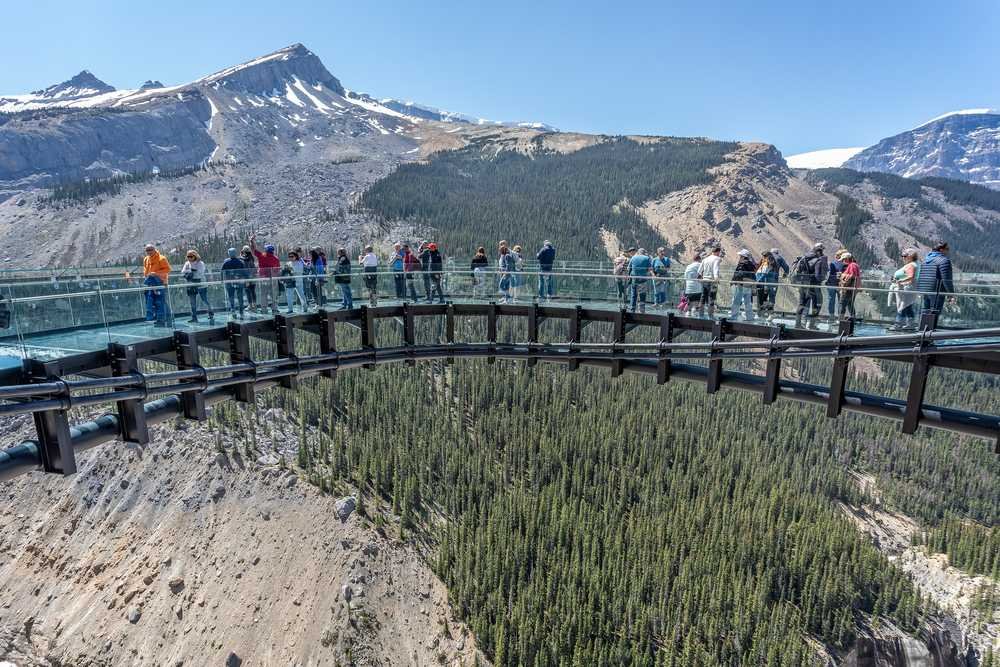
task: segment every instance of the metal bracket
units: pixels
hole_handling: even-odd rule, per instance
[[[625,309],[620,308],[615,312],[613,342],[615,344],[625,342],[625,321],[626,313]],[[613,378],[619,377],[622,373],[624,369],[624,361],[622,360],[613,358],[611,364],[611,374]],[[619,352],[614,344],[612,347],[612,357],[618,356]]]
[[[530,344],[538,343],[539,335],[539,307],[537,302],[532,304],[531,309],[528,315],[528,335],[529,351],[530,355],[526,362],[527,367],[532,367],[536,365],[538,360],[534,353],[534,347]]]
[[[116,402],[120,436],[124,442],[141,445],[148,444],[150,440],[144,407],[145,394],[142,398],[121,400]],[[135,348],[112,342],[109,346],[109,354],[111,358],[112,375],[117,376],[135,376],[143,390],[146,390],[145,377],[140,371]]]
[[[322,355],[337,354],[336,341],[336,334],[335,327],[336,321],[326,309],[320,309],[319,315],[320,351]],[[332,368],[321,371],[321,376],[332,379],[336,377],[336,368]]]
[[[490,302],[487,315],[487,340],[490,344],[490,350],[495,353],[497,338],[497,324],[498,310],[496,302]],[[487,362],[491,364],[495,363],[496,358],[493,354],[487,357]]]
[[[660,331],[660,340],[661,346],[659,350],[659,357],[657,365],[657,384],[663,384],[670,380],[671,367],[671,363],[669,359],[669,350],[665,345],[671,343],[673,339],[675,323],[675,315],[672,313],[668,313],[665,318],[661,318]]]
[[[297,362],[298,358],[295,352],[295,328],[293,322],[283,315],[280,314],[275,316],[275,331],[276,351],[279,358],[286,358]],[[279,379],[279,386],[288,389],[297,389],[299,385],[298,378],[294,375],[287,375]]]
[[[227,326],[230,346],[230,360],[232,364],[253,363],[250,347],[250,335],[239,322],[229,322]],[[257,372],[255,367],[253,371],[246,374],[247,378],[246,382],[234,386],[234,398],[237,402],[255,404],[255,387]]]
[[[708,394],[713,394],[717,392],[721,385],[723,366],[723,361],[720,359],[714,359],[709,361],[708,372],[706,378],[706,386]],[[728,324],[726,318],[721,318],[714,322],[712,330],[713,343],[725,341],[725,332]],[[714,354],[717,350],[713,345],[710,349],[710,354]]]
[[[922,418],[922,407],[926,389],[926,383],[932,361],[924,352],[928,344],[927,334],[932,331],[936,325],[937,314],[932,312],[926,312],[922,315],[920,324],[921,336],[914,348],[914,357],[912,362],[911,375],[901,429],[904,434],[914,434]]]
[[[847,381],[847,376],[850,358],[837,356],[833,361],[833,368],[827,406],[827,416],[833,418],[840,415],[844,404]],[[838,331],[839,342],[835,350],[839,354],[843,349],[845,339],[853,335],[856,322],[852,319],[840,320]]]
[[[581,342],[582,328],[582,307],[577,305],[570,314],[569,327],[569,343],[577,343]],[[568,365],[568,370],[575,371],[579,369],[581,361],[577,358],[570,358]]]
[[[448,302],[446,309],[446,341],[449,346],[453,345],[455,341],[455,309],[453,303]],[[448,365],[454,364],[454,356],[450,354],[446,361]]]
[[[203,392],[207,383],[207,376],[200,364],[200,355],[196,332],[174,331],[174,341],[176,350],[177,366],[179,370],[198,369],[202,371],[202,385],[189,391],[180,392],[180,396],[184,418],[200,421],[208,419],[204,399]]]
[[[67,475],[76,473],[77,469],[68,420],[68,411],[72,403],[69,387],[60,378],[53,377],[38,381],[63,383],[62,393],[48,398],[57,398],[63,404],[63,408],[32,413],[38,437],[39,453],[43,470],[47,473]]]
[[[774,403],[778,396],[780,383],[781,359],[777,354],[778,349],[775,344],[782,338],[785,328],[782,323],[772,327],[772,335],[770,339],[768,358],[766,366],[764,391],[762,395],[762,403],[767,404]]]

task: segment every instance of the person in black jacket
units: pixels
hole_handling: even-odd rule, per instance
[[[472,272],[473,290],[473,298],[485,297],[486,293],[485,289],[486,285],[486,279],[485,275],[488,270],[489,262],[484,247],[479,247],[476,252],[475,256],[472,258],[470,267]]]
[[[954,293],[953,270],[952,264],[949,258],[950,250],[947,241],[939,241],[933,244],[932,252],[928,253],[919,268],[917,280],[917,290],[922,296],[924,312],[941,313],[945,300],[945,295]]]
[[[427,244],[420,256],[424,271],[427,302],[432,304],[433,300],[433,291],[437,292],[439,299],[439,303],[445,303],[442,287],[442,276],[443,260],[441,255],[438,250],[436,243],[431,242]]]
[[[221,269],[222,278],[227,296],[230,315],[240,320],[244,319],[244,292],[245,280],[249,278],[249,272],[244,262],[239,258],[236,248],[228,248],[228,259],[222,264]]]
[[[549,240],[545,240],[542,247],[536,255],[539,266],[539,272],[538,295],[540,301],[554,298],[555,292],[554,279],[552,274],[556,253],[555,249]]]
[[[353,309],[353,300],[351,288],[351,263],[345,248],[339,248],[337,252],[338,256],[335,271],[334,281],[341,290],[342,298],[342,304],[340,310],[349,309]]]
[[[737,319],[741,305],[744,309],[746,320],[754,320],[753,303],[753,291],[755,280],[756,266],[751,253],[748,249],[741,249],[738,254],[738,261],[732,277],[733,300],[730,314],[733,319]]]

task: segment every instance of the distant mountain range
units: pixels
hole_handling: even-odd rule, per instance
[[[790,167],[812,169],[842,166],[860,171],[889,173],[905,177],[941,177],[981,184],[1000,190],[1000,109],[979,108],[950,112],[937,117],[917,127],[884,139],[867,148],[848,148],[823,150],[789,156],[787,160]]]

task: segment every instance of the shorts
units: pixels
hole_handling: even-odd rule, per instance
[[[703,285],[701,297],[705,304],[713,307],[716,303],[718,291],[718,285],[714,284],[709,284]],[[692,299],[689,295],[689,301]]]
[[[702,299],[702,292],[696,293],[687,293],[686,295],[687,299],[690,304],[700,303]]]

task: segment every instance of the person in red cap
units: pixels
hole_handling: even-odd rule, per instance
[[[443,260],[436,243],[430,242],[426,246],[420,256],[421,263],[424,271],[427,302],[432,304],[433,300],[433,293],[436,289],[440,303],[445,303],[442,286],[442,276]]]

